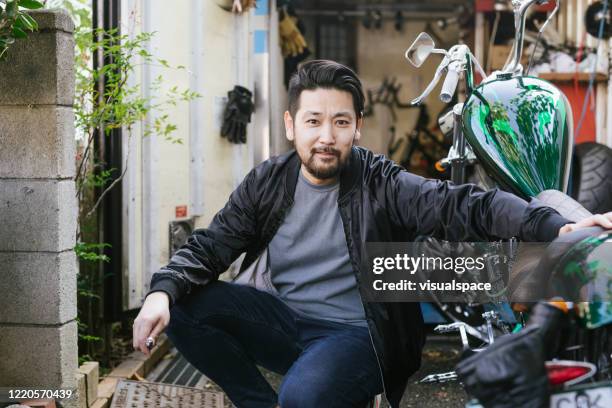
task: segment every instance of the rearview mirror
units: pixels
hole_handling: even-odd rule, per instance
[[[410,47],[409,47],[405,53],[405,58],[415,67],[419,68],[432,52],[434,50],[435,44],[432,38],[426,33],[422,31],[417,37]]]

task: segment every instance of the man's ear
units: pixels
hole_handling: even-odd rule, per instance
[[[361,130],[363,123],[363,116],[362,116],[357,119],[356,128],[354,139],[354,142],[358,142],[360,140],[361,134]]]
[[[284,116],[284,121],[286,133],[286,138],[290,141],[294,141],[294,130],[293,132],[294,126],[293,119],[289,111],[285,111]]]

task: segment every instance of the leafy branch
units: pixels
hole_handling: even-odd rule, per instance
[[[129,155],[127,151],[123,172],[115,179],[116,169],[95,170],[104,165],[92,159],[93,141],[100,132],[109,137],[114,129],[124,129],[130,139],[134,125],[143,124],[142,136],[157,135],[172,143],[182,143],[182,139],[172,136],[178,127],[170,121],[167,109],[181,102],[187,102],[200,96],[195,92],[172,87],[166,91],[164,99],[158,100],[141,94],[141,85],[130,81],[137,65],[158,65],[166,68],[185,69],[185,66],[173,67],[165,60],[156,58],[147,51],[147,44],[155,33],[140,33],[134,36],[122,35],[116,29],[108,30],[85,30],[77,29],[75,33],[77,48],[77,80],[75,104],[76,127],[81,133],[85,142],[83,153],[78,161],[76,179],[78,197],[89,187],[100,187],[104,189],[92,207],[83,211],[82,216],[86,219],[95,213],[106,194],[122,180],[126,172]],[[101,67],[93,67],[91,61],[96,52],[100,53],[107,63]],[[163,82],[162,76],[153,79],[152,90],[159,90]],[[144,120],[153,114],[155,118],[151,121]]]
[[[108,250],[109,244],[100,242],[98,210],[105,197],[122,182],[130,161],[135,159],[136,154],[130,151],[132,137],[146,137],[154,135],[172,143],[183,143],[177,135],[177,127],[171,120],[170,109],[177,104],[199,97],[198,93],[173,87],[161,89],[164,84],[161,76],[154,79],[149,87],[154,91],[144,94],[136,71],[143,66],[157,66],[166,69],[186,69],[181,66],[174,67],[167,61],[156,57],[148,51],[148,44],[155,33],[143,33],[132,35],[123,35],[117,30],[92,29],[91,0],[48,0],[45,4],[49,7],[61,7],[67,9],[75,23],[75,71],[76,77],[74,106],[77,150],[76,165],[76,187],[79,204],[75,251],[80,263],[77,279],[78,307],[79,361],[98,359],[103,345],[101,364],[109,366],[111,338],[105,322],[98,318],[104,314],[103,302],[105,281],[112,273],[101,273],[101,265],[110,261]],[[127,150],[121,170],[107,165],[94,144],[97,140],[120,137],[113,129],[122,129],[121,137],[127,137]],[[101,66],[94,64],[94,60],[105,62]],[[148,95],[161,95],[156,98]]]
[[[27,38],[27,31],[33,32],[38,29],[38,23],[29,15],[23,9],[29,10],[42,8],[45,5],[41,2],[36,0],[8,0],[5,2],[0,2],[0,60],[5,59],[10,45],[14,43],[16,39]]]

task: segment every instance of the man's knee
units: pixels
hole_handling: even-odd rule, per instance
[[[282,408],[303,408],[314,407],[333,406],[334,396],[333,380],[326,381],[314,378],[286,378],[281,387],[278,398],[279,404]]]
[[[166,334],[175,345],[177,344],[179,339],[187,337],[190,335],[190,331],[194,329],[197,325],[188,312],[179,304],[175,304],[170,310],[170,318],[168,326],[164,329]]]
[[[178,303],[170,309],[170,320],[168,325],[165,329],[166,334],[173,344],[183,353],[189,352],[185,348],[190,348],[197,343],[203,347],[198,347],[198,353],[201,354],[205,350],[213,349],[218,345],[220,330],[215,326],[214,321],[209,322],[200,320],[200,316],[191,308],[186,307],[184,304]],[[203,345],[209,345],[210,347],[204,349]]]
[[[221,281],[214,281],[202,286],[198,286],[174,304],[170,310],[170,322],[165,332],[171,337],[193,335],[195,330],[198,335],[207,334],[219,330],[231,332],[237,321],[242,318],[248,318],[252,312],[249,308],[249,300],[252,296],[248,287]]]
[[[229,308],[227,304],[231,298],[229,292],[236,290],[233,285],[226,282],[218,281],[214,281],[202,286],[197,286],[188,294],[179,299],[176,303],[170,310],[171,320],[174,318],[178,321],[184,323],[196,324],[200,322],[208,315],[218,313]]]
[[[217,285],[212,283],[203,287],[196,287],[193,291],[177,301],[170,309],[170,320],[165,332],[172,339],[192,334],[193,329],[197,329],[200,333],[206,329],[206,325],[202,323],[205,313],[214,313],[214,305],[223,297],[219,294],[225,289],[221,285]]]

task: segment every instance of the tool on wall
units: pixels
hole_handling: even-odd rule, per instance
[[[242,13],[247,11],[251,8],[256,8],[256,0],[233,0],[232,8],[232,12],[239,14],[243,14]]]
[[[397,11],[395,14],[394,19],[394,27],[396,31],[400,32],[404,31],[403,30],[405,19],[403,14],[401,11]]]
[[[281,48],[283,57],[295,57],[303,53],[307,49],[307,44],[298,26],[298,18],[290,14],[285,7],[279,10],[279,31],[281,43]]]
[[[382,28],[382,18],[383,18],[381,10],[368,10],[364,16],[362,22],[362,24],[367,30],[374,29],[378,30]]]
[[[410,103],[404,103],[399,100],[399,93],[403,84],[397,82],[397,79],[394,77],[390,79],[385,77],[379,87],[375,89],[368,89],[366,92],[366,105],[364,111],[364,116],[369,116],[373,114],[373,107],[377,104],[381,104],[387,107],[390,111],[394,122],[398,119],[394,108],[404,109],[413,107]]]
[[[231,12],[238,14],[242,14],[252,8],[256,8],[256,0],[214,0],[218,7],[219,7],[226,11]]]
[[[404,135],[396,135],[394,126],[393,128],[393,136],[390,141],[388,147],[389,157],[407,169],[423,176],[441,178],[447,178],[446,174],[435,166],[437,161],[446,154],[450,146],[448,142],[444,136],[433,132],[429,128],[429,121],[430,117],[426,105],[421,105],[417,107],[413,106],[410,107],[419,109],[419,114],[415,126],[411,132]]]
[[[304,25],[298,18],[294,8],[290,0],[279,0],[277,9],[279,14],[279,31],[281,47],[281,51],[284,58],[284,83],[286,87],[292,74],[296,71],[299,64],[310,56],[310,51],[304,37],[306,33]]]

